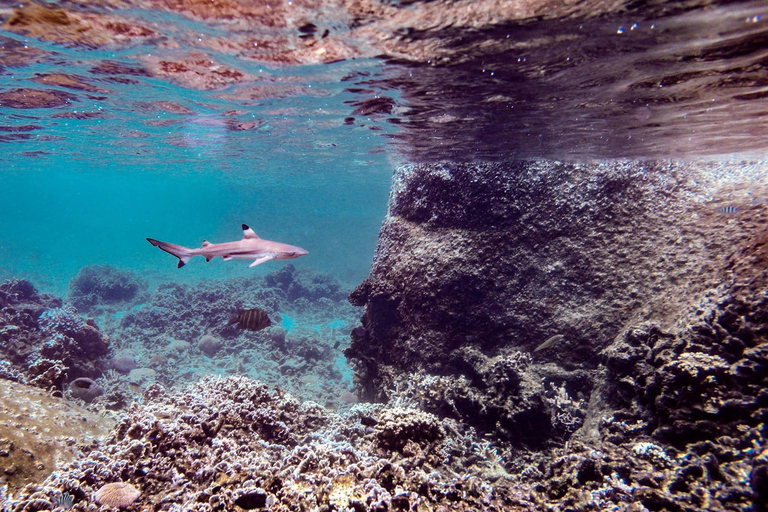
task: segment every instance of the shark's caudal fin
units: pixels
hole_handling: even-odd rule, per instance
[[[181,246],[163,242],[153,239],[147,237],[147,241],[154,246],[179,258],[178,268],[182,267],[192,258],[191,249]]]

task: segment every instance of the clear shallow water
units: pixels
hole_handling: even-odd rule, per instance
[[[292,263],[330,273],[350,286],[366,277],[388,196],[392,164],[379,141],[366,129],[350,130],[332,109],[341,108],[347,96],[335,97],[327,90],[320,100],[311,96],[262,102],[235,115],[226,112],[243,104],[215,98],[215,94],[147,80],[144,84],[109,84],[110,95],[54,109],[2,109],[7,138],[2,155],[3,169],[0,214],[4,241],[0,246],[5,276],[28,277],[43,289],[63,293],[70,278],[85,264],[110,264],[166,280],[187,281],[271,272],[284,264],[275,262],[249,270],[243,261],[223,262],[219,259],[207,264],[199,257],[182,270],[175,269],[176,259],[149,246],[146,236],[197,248],[204,238],[216,243],[242,238],[241,223],[249,224],[264,238],[306,247],[312,255]],[[3,77],[6,86],[17,86],[48,68],[35,66]],[[233,128],[234,123],[254,123],[246,129]],[[302,68],[310,82],[314,68]],[[68,74],[80,70],[67,66]]]
[[[44,289],[60,291],[82,265],[107,263],[163,278],[186,280],[268,272],[283,264],[272,262],[251,270],[240,261],[204,263],[201,258],[179,271],[173,258],[149,246],[146,236],[195,247],[204,239],[217,242],[238,239],[240,223],[249,223],[261,236],[306,247],[311,253],[294,264],[329,272],[352,285],[366,276],[385,209],[392,167],[404,161],[540,158],[590,159],[650,157],[692,158],[736,153],[763,156],[768,138],[766,55],[768,20],[763,2],[722,3],[702,2],[650,4],[592,2],[570,7],[546,1],[503,12],[493,3],[408,2],[371,4],[367,11],[354,5],[285,2],[272,4],[225,2],[212,9],[204,1],[148,3],[116,0],[106,4],[49,2],[38,8],[0,1],[0,160],[2,167],[0,264],[5,275],[28,276]]]
[[[388,192],[389,180],[385,172],[373,173],[363,181],[344,176],[345,187],[338,184],[343,173],[309,173],[301,179],[280,174],[247,172],[234,176],[197,169],[189,170],[162,168],[150,170],[123,168],[114,170],[88,167],[64,159],[51,168],[16,169],[5,173],[1,213],[3,220],[3,242],[0,254],[9,275],[27,276],[44,288],[60,291],[82,266],[89,264],[109,264],[152,275],[160,279],[191,280],[270,272],[283,265],[279,263],[248,269],[246,262],[214,260],[206,264],[202,258],[195,258],[185,269],[176,269],[176,259],[150,246],[144,238],[151,237],[197,248],[204,238],[217,243],[242,238],[241,223],[247,222],[264,238],[288,242],[307,248],[311,255],[293,262],[299,268],[307,266],[330,273],[350,285],[366,276]]]

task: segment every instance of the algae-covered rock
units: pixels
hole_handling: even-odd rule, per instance
[[[105,435],[114,423],[111,419],[97,415],[78,406],[59,398],[53,398],[40,389],[0,379],[0,467],[5,468],[0,475],[0,486],[7,485],[12,492],[30,483],[39,483],[55,470],[80,456],[80,445],[89,444]]]

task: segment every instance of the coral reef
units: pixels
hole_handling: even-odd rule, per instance
[[[328,412],[312,402],[301,403],[281,391],[242,377],[208,378],[173,394],[156,385],[145,390],[143,405],[134,404],[106,441],[80,459],[55,472],[41,485],[29,485],[13,500],[18,511],[35,500],[52,501],[64,491],[73,497],[72,511],[95,510],[94,495],[104,485],[120,481],[142,491],[137,505],[143,510],[205,510],[268,509],[276,512],[294,510],[351,510],[362,511],[407,510],[533,510],[519,489],[514,489],[506,479],[484,479],[465,472],[469,460],[487,467],[496,467],[498,460],[482,461],[478,456],[482,444],[469,430],[460,434],[456,423],[413,410],[360,406],[344,417]]]
[[[99,314],[98,308],[120,305],[124,306],[137,300],[139,295],[146,291],[148,286],[147,282],[131,272],[107,265],[90,265],[82,268],[70,283],[68,300],[78,309],[93,315]]]
[[[71,305],[63,305],[61,300],[44,294],[40,296],[29,281],[11,280],[0,285],[0,338],[3,342],[0,346],[0,358],[6,363],[4,373],[20,382],[26,382],[45,389],[56,388],[64,391],[70,381],[79,377],[97,378],[103,372],[109,348],[109,338],[103,334],[92,320],[84,320]]]
[[[92,319],[84,319],[73,305],[46,295],[40,296],[28,281],[10,281],[0,286],[0,335],[6,343],[0,346],[0,376],[48,389],[54,388],[113,410],[123,408],[140,395],[142,389],[156,381],[172,386],[192,382],[207,374],[248,374],[263,381],[281,384],[300,395],[330,405],[347,404],[352,378],[341,351],[358,312],[345,299],[348,291],[328,275],[286,266],[266,277],[210,283],[195,288],[177,284],[163,284],[150,293],[145,282],[130,272],[104,266],[85,267],[71,283],[69,298],[95,316],[111,337],[103,335]],[[234,312],[256,306],[264,308],[279,324],[259,332],[243,331],[228,323]],[[94,382],[93,386],[77,386],[84,382]],[[89,394],[102,389],[103,395]]]
[[[343,403],[341,395],[350,391],[352,376],[341,352],[348,342],[346,338],[359,312],[346,301],[347,293],[336,280],[327,275],[307,270],[299,271],[289,264],[266,276],[204,283],[194,287],[173,283],[162,284],[139,302],[125,304],[119,314],[101,316],[100,323],[112,337],[115,352],[133,354],[137,366],[154,370],[157,381],[167,386],[190,383],[207,374],[244,374],[268,383],[279,384],[298,396],[333,406]],[[273,321],[272,326],[260,331],[240,330],[229,322],[234,313],[255,307],[262,308]],[[112,367],[127,374],[112,362]]]

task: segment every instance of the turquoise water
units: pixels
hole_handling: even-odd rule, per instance
[[[44,290],[61,294],[80,267],[92,264],[109,264],[158,278],[185,281],[271,272],[284,263],[271,262],[249,270],[244,262],[196,259],[179,271],[174,258],[148,245],[146,237],[198,248],[203,239],[218,243],[242,238],[241,223],[249,224],[261,237],[305,247],[311,254],[292,263],[326,272],[352,286],[368,273],[379,226],[386,209],[392,162],[368,130],[344,126],[338,116],[324,114],[342,106],[348,94],[326,89],[321,100],[306,96],[291,101],[284,115],[269,115],[273,102],[258,103],[244,110],[241,102],[227,102],[214,97],[220,95],[149,82],[140,88],[109,84],[116,94],[84,106],[90,112],[105,112],[96,118],[62,120],[59,116],[83,111],[80,104],[53,110],[1,109],[3,126],[38,126],[29,139],[4,143],[0,214],[3,242],[0,246],[0,275],[27,277]],[[258,129],[232,131],[222,111],[240,109],[239,119],[253,118],[260,123]],[[37,67],[0,77],[5,86],[18,86],[44,70]],[[172,100],[182,114],[171,114],[146,104]],[[306,68],[307,80],[313,79],[316,68]],[[217,102],[217,107],[200,108],[201,102]]]
[[[44,289],[60,292],[83,265],[108,264],[154,276],[176,280],[225,277],[273,271],[283,262],[269,262],[248,270],[246,262],[195,259],[183,269],[176,269],[176,259],[148,245],[146,236],[196,248],[205,239],[216,243],[242,238],[241,223],[247,223],[263,238],[304,246],[311,254],[293,262],[298,268],[309,267],[332,274],[344,282],[352,283],[366,277],[375,245],[378,227],[385,211],[390,175],[385,158],[366,165],[365,175],[356,178],[346,171],[302,172],[287,158],[274,158],[272,170],[246,171],[234,176],[170,162],[163,168],[146,169],[124,166],[112,156],[104,155],[103,166],[87,165],[68,159],[31,158],[12,162],[4,172],[0,204],[3,239],[0,254],[4,271],[17,277],[28,277]]]

